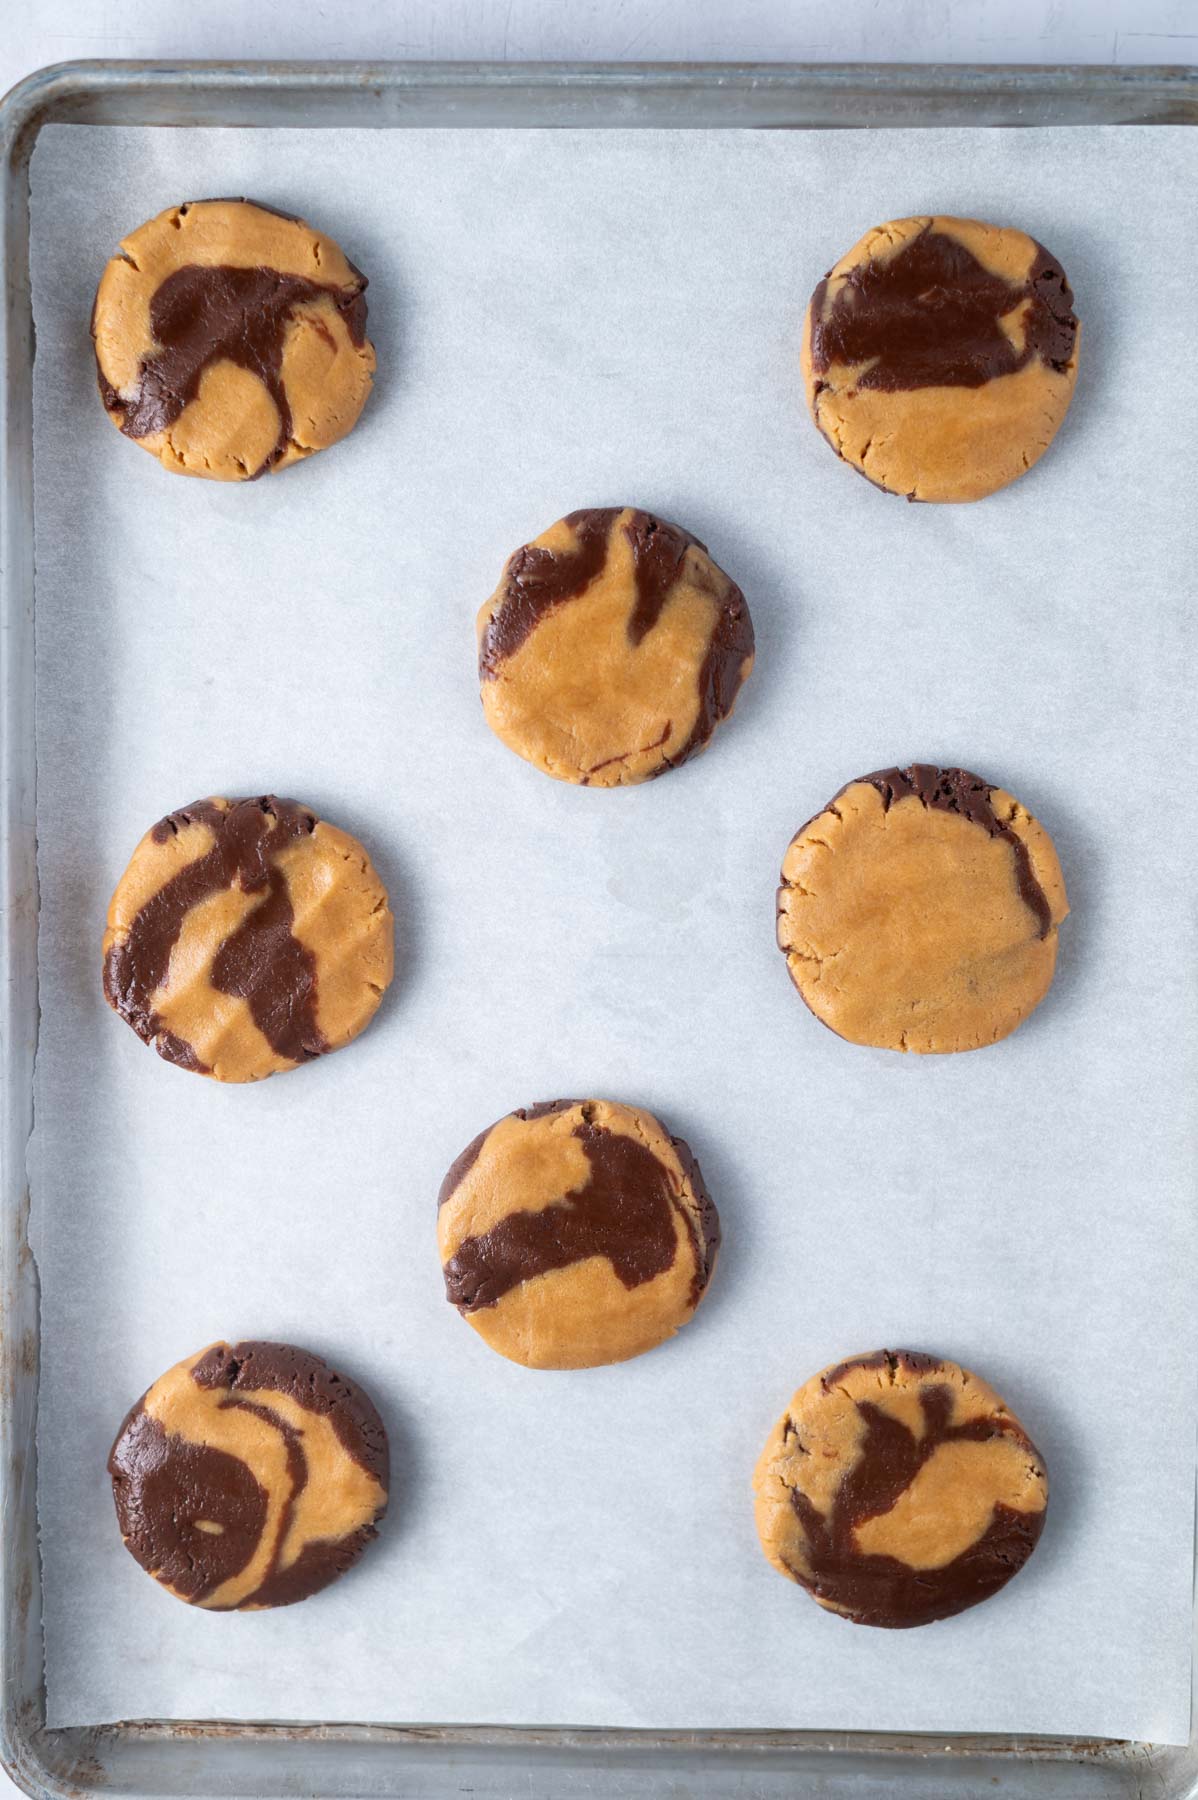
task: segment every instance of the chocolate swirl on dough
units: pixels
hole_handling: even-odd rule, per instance
[[[257,377],[270,396],[278,413],[278,434],[274,447],[250,478],[261,476],[282,457],[291,435],[292,417],[282,373],[285,331],[297,308],[323,296],[331,298],[355,346],[364,344],[366,319],[365,276],[354,287],[336,287],[272,269],[193,264],[174,271],[156,290],[150,302],[151,327],[158,350],[140,364],[137,390],[127,399],[113,388],[97,365],[101,394],[107,411],[121,414],[120,430],[130,438],[142,438],[169,429],[197,396],[204,371],[219,360],[233,363]],[[327,328],[317,318],[313,327],[333,343]]]
[[[705,545],[686,530],[639,509],[586,508],[567,515],[563,523],[571,528],[576,542],[566,551],[532,543],[524,546],[510,558],[499,594],[479,640],[479,672],[481,683],[492,682],[548,615],[567,602],[581,598],[608,567],[613,532],[619,528],[631,548],[633,584],[624,630],[628,646],[636,650],[657,629],[675,586],[684,581],[710,595],[715,604],[711,633],[696,679],[699,703],[695,720],[683,743],[670,745],[672,725],[667,719],[660,744],[669,746],[654,774],[679,765],[707,745],[718,724],[731,713],[756,647],[750,612],[741,589],[711,562]],[[628,756],[628,751],[596,763],[584,772],[583,781]],[[658,749],[656,742],[641,749]]]
[[[318,1591],[348,1569],[375,1535],[387,1501],[389,1462],[385,1430],[373,1405],[362,1392],[309,1353],[279,1344],[248,1342],[217,1346],[169,1371],[130,1412],[117,1436],[109,1461],[118,1520],[127,1546],[139,1563],[179,1597],[210,1610],[239,1610],[291,1604]]]
[[[450,1201],[476,1163],[494,1127],[489,1125],[473,1139],[452,1163],[441,1184],[438,1195],[438,1211]],[[585,1103],[570,1099],[559,1099],[549,1102],[538,1102],[527,1108],[517,1109],[511,1116],[525,1123],[564,1112]]]
[[[904,769],[892,768],[874,772],[858,779],[875,787],[882,799],[885,812],[896,801],[914,795],[926,807],[961,815],[1011,846],[1014,858],[1016,880],[1020,896],[1038,920],[1040,938],[1045,940],[1053,924],[1051,903],[1034,873],[1027,843],[994,811],[991,799],[994,787],[964,769],[916,764]]]
[[[571,551],[558,551],[534,544],[525,545],[509,560],[502,597],[490,620],[480,646],[479,667],[481,679],[493,679],[503,661],[520,648],[548,611],[568,600],[580,597],[605,568],[611,532],[625,508],[578,509],[562,521],[573,529],[577,544]],[[706,546],[685,530],[638,509],[629,509],[623,529],[632,550],[635,593],[626,628],[629,645],[637,647],[657,624],[673,586],[681,577],[687,548],[693,546],[707,555]],[[743,622],[739,634],[742,641],[741,660],[753,650],[751,623],[745,645]],[[733,588],[721,613],[734,610],[739,590]],[[741,595],[740,612],[749,619]]]
[[[509,1290],[537,1276],[595,1256],[606,1257],[623,1286],[632,1289],[670,1269],[677,1254],[674,1217],[683,1219],[695,1259],[692,1300],[696,1305],[705,1288],[718,1244],[718,1218],[688,1149],[686,1170],[702,1209],[704,1241],[701,1245],[693,1218],[677,1196],[666,1167],[640,1140],[593,1124],[584,1117],[572,1134],[581,1143],[591,1170],[587,1182],[541,1210],[514,1210],[484,1234],[466,1238],[444,1266],[447,1298],[465,1314],[496,1305]],[[477,1159],[489,1133],[484,1133],[458,1159],[443,1184],[440,1203],[446,1203]],[[578,1106],[578,1101],[558,1101],[530,1109],[520,1117],[537,1118]]]
[[[836,1366],[821,1377],[826,1393],[838,1387],[853,1370],[902,1371],[916,1380],[924,1427],[918,1436],[907,1423],[871,1400],[854,1401],[865,1428],[855,1459],[845,1471],[827,1515],[795,1484],[789,1499],[804,1535],[806,1568],[787,1564],[791,1577],[826,1604],[860,1622],[891,1628],[913,1627],[951,1616],[997,1592],[1022,1566],[1034,1550],[1044,1524],[1045,1510],[1023,1511],[996,1500],[985,1528],[965,1550],[940,1566],[913,1566],[894,1555],[868,1554],[861,1549],[854,1535],[868,1522],[890,1513],[943,1446],[955,1444],[1010,1445],[1037,1471],[1040,1458],[1016,1419],[1002,1410],[953,1425],[954,1391],[948,1382],[935,1379],[944,1369],[935,1359],[910,1352],[881,1352]],[[801,1426],[791,1425],[788,1436],[801,1451]]]
[[[708,1286],[718,1254],[719,1218],[689,1147],[647,1110],[615,1101],[561,1099],[509,1113],[474,1139],[451,1165],[440,1191],[436,1237],[449,1300],[493,1351],[529,1368],[576,1369],[629,1360],[666,1342],[691,1318]]]
[[[617,508],[589,508],[569,513],[564,520],[574,531],[576,542],[571,551],[558,551],[528,543],[513,554],[505,570],[503,591],[479,645],[479,674],[482,681],[494,679],[501,664],[521,647],[548,611],[582,594],[606,565],[608,535],[621,510]]]
[[[1054,371],[1066,370],[1074,354],[1078,327],[1070,287],[1059,264],[1034,239],[1034,257],[1026,279],[1018,285],[989,272],[964,244],[928,223],[895,253],[870,260],[849,271],[830,308],[827,304],[829,277],[817,286],[811,305],[810,348],[812,371],[823,376],[833,364],[853,367],[856,387],[894,392],[932,386],[979,387],[997,377],[1016,373],[1035,357]],[[1022,348],[1018,348],[1000,322],[1024,305]]]
[[[109,1003],[141,1037],[166,1059],[198,1072],[209,1072],[189,1045],[168,1029],[154,1007],[154,997],[167,978],[173,949],[191,910],[222,889],[236,887],[264,898],[218,949],[209,978],[218,991],[244,999],[259,1030],[277,1055],[299,1064],[329,1049],[316,1023],[316,961],[292,933],[294,914],[286,880],[275,860],[283,850],[315,829],[315,815],[289,801],[269,796],[231,801],[225,808],[205,799],[161,820],[151,835],[158,844],[185,827],[201,821],[216,839],[210,851],[185,866],[140,908],[126,937],[112,944],[104,965],[104,992]]]

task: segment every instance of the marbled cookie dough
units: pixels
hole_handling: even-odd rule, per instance
[[[850,783],[793,838],[783,861],[777,900],[777,936],[795,986],[813,1013],[840,1036],[856,1044],[923,1053],[961,1051],[995,1042],[1012,1032],[1043,998],[1053,978],[1060,924],[1069,908],[1054,845],[1042,826],[1006,792],[961,769],[914,766],[875,772]]]
[[[298,219],[243,199],[197,201],[170,208],[126,237],[101,276],[91,324],[101,397],[112,422],[174,472],[229,481],[252,479],[330,446],[352,429],[370,392],[376,354],[366,336],[365,278],[333,241]]]
[[[888,223],[872,230],[840,260],[814,291],[804,326],[801,361],[809,406],[816,424],[835,452],[884,490],[925,501],[970,501],[990,494],[1026,472],[1047,449],[1069,406],[1076,377],[1079,328],[1062,267],[1043,246],[1022,232],[965,219],[920,216]]]
[[[991,1596],[1016,1574],[1036,1547],[1044,1522],[1049,1486],[1043,1461],[1019,1422],[989,1385],[954,1364],[909,1351],[879,1351],[832,1366],[800,1387],[766,1442],[754,1475],[756,1524],[767,1559],[827,1609],[860,1624],[894,1628],[919,1626],[952,1616]]]
[[[143,837],[112,898],[103,945],[103,986],[108,1003],[169,1062],[222,1081],[248,1082],[291,1068],[351,1041],[370,1021],[393,974],[394,925],[385,890],[361,844],[293,801],[265,798],[202,800],[163,819]]]
[[[710,1280],[719,1245],[719,1219],[692,1152],[647,1110],[611,1102],[558,1100],[514,1112],[479,1135],[453,1163],[439,1196],[438,1239],[448,1298],[494,1351],[533,1368],[579,1368],[627,1360],[662,1343],[692,1316]]]
[[[646,781],[685,761],[705,747],[719,723],[729,715],[754,659],[754,634],[744,595],[689,533],[635,508],[595,508],[573,512],[510,557],[498,589],[478,614],[479,671],[484,714],[494,732],[523,758],[557,780],[610,788]]]
[[[291,1604],[316,1593],[346,1572],[373,1538],[388,1501],[389,1461],[385,1429],[369,1397],[315,1356],[288,1345],[255,1341],[216,1345],[180,1363],[157,1381],[130,1412],[119,1431],[109,1461],[119,1527],[127,1547],[142,1567],[178,1598],[210,1610],[254,1610]]]

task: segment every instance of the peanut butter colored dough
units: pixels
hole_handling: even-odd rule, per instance
[[[690,1148],[644,1109],[611,1102],[561,1100],[514,1112],[480,1134],[454,1162],[440,1190],[438,1241],[449,1299],[491,1348],[511,1360],[535,1368],[580,1368],[627,1360],[667,1340],[691,1317],[708,1286],[719,1247],[719,1219]]]
[[[121,1425],[109,1461],[119,1526],[126,1545],[142,1567],[177,1597],[210,1610],[253,1610],[299,1602],[346,1572],[373,1538],[388,1501],[389,1461],[385,1428],[367,1396],[309,1352],[283,1345],[256,1341],[215,1345],[173,1367],[148,1390]]]
[[[1023,232],[965,219],[925,216],[886,223],[865,234],[815,289],[804,325],[800,363],[812,419],[833,449],[877,486],[913,500],[952,502],[975,500],[1002,488],[1029,469],[1048,448],[1069,406],[1077,374],[1078,325],[1066,276],[1047,250]]]
[[[169,1062],[222,1081],[249,1082],[292,1067],[348,1043],[369,1023],[393,974],[394,923],[384,888],[360,842],[294,803],[267,796],[246,800],[206,799],[163,819],[142,838],[112,898],[103,946],[105,996],[112,1007]]]
[[[1055,847],[1041,825],[1007,793],[962,770],[914,765],[870,774],[846,785],[829,806],[800,830],[785,853],[777,899],[777,938],[794,984],[813,1013],[840,1036],[857,1044],[925,1053],[967,1050],[997,1041],[1012,1032],[1043,998],[1053,978],[1059,926],[1069,909]]]
[[[880,1351],[829,1368],[800,1387],[768,1438],[753,1476],[756,1522],[763,1549],[772,1565],[807,1590],[820,1605],[857,1623],[893,1628],[917,1626],[952,1616],[996,1593],[1024,1565],[1040,1537],[1049,1494],[1044,1463],[1017,1419],[985,1381],[952,1363],[909,1351]]]
[[[365,335],[365,279],[333,241],[298,219],[243,199],[197,201],[168,209],[125,238],[100,279],[91,325],[101,396],[112,422],[175,473],[238,482],[286,466],[336,442],[355,425],[370,391],[376,353]]]
[[[690,534],[635,508],[603,508],[573,512],[510,557],[497,590],[478,614],[479,671],[484,714],[493,731],[520,756],[557,780],[601,787],[629,785],[656,777],[704,749],[720,722],[730,715],[754,657],[753,629],[745,597]]]

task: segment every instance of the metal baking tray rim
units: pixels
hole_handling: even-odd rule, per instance
[[[766,1800],[802,1792],[867,1800],[916,1783],[923,1800],[1002,1786],[1008,1794],[1178,1797],[1198,1795],[1198,1741],[1177,1749],[1113,1740],[1010,1736],[819,1732],[671,1732],[226,1721],[129,1721],[102,1727],[47,1729],[40,1606],[35,1437],[39,1342],[37,1273],[28,1241],[29,1195],[25,1171],[38,1021],[32,446],[33,327],[29,277],[28,167],[37,134],[46,123],[200,125],[545,125],[798,128],[1071,123],[1198,124],[1198,68],[746,64],[219,63],[63,62],[32,73],[0,102],[0,244],[6,276],[0,335],[0,1038],[0,1569],[0,1761],[24,1794],[75,1800],[95,1790],[134,1795],[509,1794],[516,1782],[531,1798],[577,1794],[753,1796]]]

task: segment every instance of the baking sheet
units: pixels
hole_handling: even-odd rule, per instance
[[[41,991],[31,1222],[43,1287],[40,1489],[50,1725],[172,1717],[1058,1732],[1183,1742],[1188,1738],[1194,1481],[1193,931],[1192,539],[1192,266],[1176,249],[1177,197],[1195,184],[1198,136],[1182,129],[837,133],[163,131],[48,127],[33,157]],[[909,759],[964,763],[1015,791],[1055,835],[1074,906],[1052,995],[1013,1039],[967,1057],[912,1059],[843,1045],[802,1008],[772,941],[776,869],[790,833],[850,776]],[[390,886],[401,928],[400,974],[377,1022],[351,1051],[255,1089],[225,1090],[161,1064],[105,1009],[98,945],[108,894],[143,828],[201,793],[289,792],[364,837]],[[814,280],[872,222],[930,208],[1020,222],[1065,261],[1084,323],[1082,381],[1058,445],[1025,481],[978,506],[910,508],[837,464],[802,413],[796,368],[799,317]],[[302,468],[242,489],[172,479],[108,425],[95,395],[86,325],[97,273],[123,232],[177,198],[239,191],[312,217],[368,271],[378,390],[354,436]],[[1042,1548],[1017,1583],[973,1614],[912,1634],[869,1633],[821,1613],[759,1555],[747,1487],[760,1442],[795,1385],[831,1359],[884,1344],[930,1348],[980,1369],[1011,1401],[1048,1457],[1054,1492]],[[494,1358],[443,1301],[433,1231],[439,1177],[474,1131],[515,1104],[575,1092],[641,1100],[691,1140],[724,1216],[725,1252],[708,1301],[675,1343],[619,1369],[536,1375]],[[734,722],[698,762],[638,791],[593,793],[548,783],[489,736],[473,684],[473,615],[511,549],[572,507],[632,501],[694,529],[750,597],[760,656]],[[376,1396],[391,1432],[397,1473],[386,1534],[351,1578],[296,1610],[220,1618],[183,1607],[142,1575],[117,1537],[103,1461],[124,1409],[167,1365],[219,1335],[292,1338],[338,1361]]]

